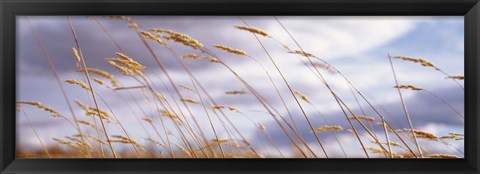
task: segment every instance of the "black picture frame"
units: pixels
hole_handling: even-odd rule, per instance
[[[436,173],[440,174],[453,173],[471,174],[478,173],[480,165],[479,158],[479,114],[478,109],[480,97],[478,93],[480,46],[480,4],[478,0],[294,0],[206,0],[200,1],[188,0],[9,0],[0,0],[0,7],[1,19],[0,24],[1,52],[0,65],[0,99],[0,173],[183,173],[399,173]],[[19,15],[278,15],[364,15],[443,16],[465,16],[465,22],[465,95],[465,159],[459,159],[15,159],[15,30],[15,17]]]

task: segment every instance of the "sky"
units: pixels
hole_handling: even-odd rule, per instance
[[[304,50],[328,62],[349,79],[380,111],[395,129],[409,128],[395,84],[395,80],[387,56],[405,56],[427,59],[449,75],[464,75],[464,17],[454,16],[431,17],[399,16],[380,17],[366,16],[361,17],[343,16],[280,16],[280,20]],[[235,28],[234,25],[245,25],[237,16],[133,16],[141,30],[156,28],[170,29],[191,36],[215,54],[251,85],[285,117],[289,111],[299,126],[299,132],[319,155],[321,151],[295,99],[269,57],[273,59],[291,88],[307,95],[313,105],[300,101],[302,107],[315,128],[325,125],[339,125],[347,129],[351,128],[333,96],[314,73],[302,63],[307,58],[287,53],[282,43],[294,50],[300,49],[272,16],[254,16],[242,17],[249,25],[266,31],[272,38],[258,36],[268,55],[252,34]],[[83,80],[83,76],[75,70],[75,58],[71,52],[75,44],[67,19],[63,16],[18,16],[17,21],[17,100],[28,101],[38,101],[71,118],[70,112],[58,84],[32,31],[36,31],[44,44],[62,80],[71,79]],[[464,109],[464,90],[436,69],[409,62],[392,59],[399,84],[415,85],[428,91],[401,90],[415,129],[429,132],[442,137],[450,132],[463,133],[464,123],[462,118],[441,100],[446,102],[463,115]],[[126,54],[146,67],[145,74],[150,78],[155,89],[168,94],[173,88],[134,30],[128,28],[125,20],[112,20],[101,17],[94,19],[81,16],[71,17],[87,66],[108,71],[124,86],[139,86],[135,79],[123,75],[105,62],[105,58],[114,57],[119,50],[113,43],[111,37],[117,42]],[[292,144],[280,128],[253,95],[225,95],[226,91],[246,89],[224,66],[206,61],[192,60],[183,60],[191,71],[218,104],[237,107],[245,115],[224,110],[228,117],[259,152],[273,156],[279,155],[265,139],[266,135],[259,133],[258,127],[245,117],[265,125],[278,148],[285,154],[295,155]],[[103,86],[95,85],[95,90],[108,104],[111,109],[135,138],[141,142],[146,135],[140,124],[133,115],[137,114],[153,119],[159,124],[158,114],[153,100],[146,101],[141,90],[130,90],[132,98],[125,91],[115,92]],[[49,114],[32,107],[24,106],[23,110],[30,118],[46,145],[56,145],[50,138],[71,135],[77,133],[61,119],[50,118]],[[342,143],[348,157],[365,157],[355,136],[347,131],[318,133],[331,157],[345,157],[335,138]],[[358,115],[364,114],[380,119],[364,100],[356,101],[347,82],[338,74],[320,70],[339,97]],[[165,66],[175,83],[195,87],[187,73],[168,50],[152,41],[148,41]],[[23,112],[17,112],[17,146],[23,148],[40,148],[39,142],[27,121]],[[438,142],[419,140],[420,144],[431,153],[454,154],[463,157],[463,141],[449,141],[457,150]],[[87,119],[82,110],[73,103],[74,98],[88,104],[89,99],[84,90],[76,86],[63,83],[78,118]],[[208,137],[214,137],[204,109],[199,105],[190,104],[191,109]],[[167,42],[177,55],[203,54],[197,50],[171,41]],[[250,57],[235,55],[213,48],[214,43],[245,51]],[[288,107],[287,111],[261,66],[267,70]],[[219,139],[228,139],[227,131],[221,130],[219,118],[213,118],[213,124],[217,126]],[[367,139],[368,135],[359,124],[355,124],[367,146],[375,146]],[[195,92],[180,89],[185,98],[201,99]],[[108,125],[113,135],[122,133],[113,125]],[[383,129],[377,126],[373,130],[379,135],[383,135]],[[175,130],[173,124],[167,123],[167,129]],[[99,105],[107,110],[104,104]]]

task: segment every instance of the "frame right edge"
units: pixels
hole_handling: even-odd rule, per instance
[[[480,75],[478,69],[480,66],[478,59],[480,58],[480,30],[480,3],[477,2],[465,15],[465,37],[465,50],[465,57],[467,64],[466,63],[465,76],[473,78],[465,80],[466,94],[470,95],[465,97],[465,102],[469,107],[466,108],[467,117],[465,123],[465,132],[467,132],[465,142],[465,149],[469,152],[465,157],[466,160],[471,168],[464,171],[468,171],[472,173],[479,173],[480,163],[479,159],[480,155],[480,149],[478,137],[480,134],[478,127],[480,124],[478,117],[478,109],[480,97],[478,92],[479,82]],[[15,152],[8,152],[7,148],[4,144],[7,139],[8,130],[6,126],[4,116],[0,116],[0,122],[1,126],[0,131],[0,174],[12,160],[10,155]],[[7,9],[6,10],[4,0],[0,0],[0,9],[1,13],[0,28],[0,38],[5,38],[0,42],[6,45],[1,45],[0,52],[3,58],[7,57],[6,50],[5,48],[11,48],[12,46],[7,46],[7,41],[13,38],[6,35],[7,31],[4,29],[7,22],[4,21]],[[5,77],[5,73],[0,71],[0,98],[0,99],[4,101],[0,101],[0,113],[4,113],[2,109],[5,109],[6,100],[3,100],[3,86],[6,80],[1,78]],[[3,66],[4,60],[0,58],[0,65]],[[12,126],[11,124],[8,128]]]
[[[479,128],[480,122],[478,118],[478,106],[480,98],[478,91],[479,76],[480,76],[478,69],[480,65],[478,60],[480,57],[480,2],[477,2],[466,14],[464,19],[465,21],[465,62],[467,63],[465,66],[465,75],[468,78],[465,82],[466,89],[465,93],[470,95],[465,97],[465,104],[469,106],[465,108],[467,116],[465,120],[465,130],[466,134],[465,145],[465,150],[470,153],[465,154],[465,158],[467,161],[469,166],[477,173],[479,173],[479,169],[480,163],[479,159],[480,155],[480,149],[478,137],[480,135]]]

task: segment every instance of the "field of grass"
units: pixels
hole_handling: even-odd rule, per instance
[[[104,61],[123,75],[136,83],[127,85],[111,72],[93,67],[83,55],[81,38],[77,34],[75,23],[67,16],[65,20],[69,23],[72,37],[76,44],[72,46],[70,61],[75,62],[76,67],[71,67],[83,78],[77,79],[62,79],[50,55],[43,40],[32,25],[28,26],[43,52],[39,57],[43,57],[53,73],[61,91],[55,92],[64,97],[70,113],[60,113],[55,106],[46,106],[41,101],[17,100],[17,116],[26,119],[41,146],[35,149],[27,149],[17,148],[17,157],[22,158],[349,158],[344,148],[356,148],[364,154],[359,158],[461,158],[462,151],[451,144],[463,140],[464,134],[453,132],[443,135],[438,135],[415,128],[403,95],[407,92],[424,93],[434,98],[453,112],[452,117],[464,118],[464,114],[435,92],[410,84],[404,84],[396,78],[403,73],[395,68],[395,64],[414,64],[425,71],[436,71],[440,78],[445,78],[444,83],[454,83],[460,91],[464,90],[462,83],[463,75],[451,75],[427,59],[411,57],[404,55],[386,55],[384,60],[388,62],[392,79],[396,84],[384,88],[395,88],[403,114],[393,116],[384,111],[381,105],[375,102],[336,67],[332,65],[320,55],[316,55],[304,49],[280,19],[272,18],[294,44],[289,46],[262,29],[252,27],[242,18],[237,19],[243,24],[231,27],[237,30],[251,34],[251,41],[265,57],[256,57],[243,50],[220,44],[203,45],[201,41],[179,32],[161,28],[145,28],[131,17],[123,16],[110,16],[106,17],[88,17],[102,28],[102,35],[106,35],[117,50],[112,57],[106,57]],[[285,76],[288,72],[277,65],[278,58],[264,44],[265,40],[272,41],[284,49],[284,54],[297,56],[291,63],[298,62],[313,75],[326,91],[321,94],[331,96],[340,114],[337,118],[349,126],[335,125],[320,112],[322,103],[316,103],[301,91],[297,90]],[[219,102],[191,68],[187,62],[201,61],[223,68],[230,74],[229,79],[218,79],[227,83],[239,83],[244,87],[237,89],[224,89],[224,95],[235,97],[251,97],[251,101],[262,110],[238,108],[234,105],[225,105]],[[125,27],[135,32],[150,56],[143,59],[153,59],[156,64],[145,66],[138,58],[129,56],[125,49],[102,23],[105,19],[125,21]],[[26,107],[39,109],[36,111],[50,113],[52,119],[59,120],[77,133],[62,137],[45,137],[31,121],[31,113],[24,112]],[[231,58],[219,56],[218,53],[227,53],[234,57],[248,59],[254,67],[270,84],[268,92],[280,101],[281,105],[274,105],[265,92],[257,89],[253,82],[245,78],[226,60]],[[108,101],[106,93],[99,92],[99,88],[109,90],[108,95],[115,95],[136,103],[128,108],[138,108],[142,111],[146,108],[155,110],[156,114],[147,114],[139,112],[126,113],[116,112]],[[180,65],[188,84],[181,83],[173,76],[162,55],[158,55],[155,50],[160,48],[167,50],[162,54],[167,54],[175,58],[175,62]],[[332,87],[330,78],[338,78],[347,84],[356,102],[345,102],[344,92]],[[272,135],[271,128],[266,126],[275,126],[285,138],[280,141],[291,144],[288,155],[278,144],[278,136]],[[425,142],[438,144],[445,148],[445,152],[457,151],[457,154],[443,153],[432,153],[424,146]],[[342,155],[331,155],[332,151],[326,145],[325,134],[333,137],[334,146],[339,147]],[[250,124],[255,126],[258,136],[248,136],[239,128],[239,124]],[[134,136],[128,128],[128,124],[140,124],[143,134]],[[273,124],[267,125],[250,114],[261,113],[270,119]],[[340,133],[347,133],[352,143],[347,145],[339,140]],[[84,101],[72,98],[71,93],[82,93],[89,99]],[[181,55],[176,49],[180,46],[190,49],[192,53]],[[307,141],[305,135],[301,130],[307,129],[315,140]],[[272,152],[260,151],[261,146],[251,142],[260,142]],[[392,120],[403,120],[408,123],[404,128]],[[126,117],[135,118],[136,123],[122,122]],[[78,86],[78,91],[68,91],[65,86]],[[232,120],[233,113],[237,117],[242,117],[242,123]],[[83,109],[83,114],[76,113],[74,109]],[[209,125],[201,125],[200,120],[206,120]],[[159,70],[161,76],[154,73],[149,70]],[[138,97],[143,98],[144,102],[136,102]],[[281,92],[280,88],[286,88],[288,92]],[[317,114],[312,114],[306,110],[312,110]],[[294,106],[286,104],[294,101]]]

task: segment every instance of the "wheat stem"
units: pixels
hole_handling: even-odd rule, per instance
[[[400,98],[401,104],[402,102],[402,107],[409,125],[410,129],[414,130],[413,129],[413,127],[408,110],[404,100],[401,92],[399,88],[397,88],[398,93]],[[392,59],[390,55],[388,55],[388,60],[389,58],[390,65],[395,81],[395,82],[397,86],[399,85],[398,81],[393,64]],[[420,146],[417,139],[416,135],[412,130],[412,135],[415,141],[416,146],[418,151],[419,151],[421,159],[422,157],[423,159],[423,153],[420,148]]]
[[[74,37],[77,49],[79,51],[83,66],[83,68],[85,68],[86,70],[87,67],[83,54],[78,41],[77,35],[76,35],[74,27],[71,21],[69,16],[67,16],[67,20],[68,20],[73,37]],[[85,71],[85,72],[90,90],[91,89],[90,93],[91,92],[97,111],[99,115],[101,115],[100,112],[98,104],[96,100],[96,98],[93,87],[91,83],[90,78],[88,71]],[[110,139],[106,128],[104,124],[103,119],[100,119],[102,127],[108,142],[109,146],[114,158],[117,158],[117,155],[110,141]]]
[[[30,29],[34,35],[35,39],[41,48],[42,52],[44,56],[43,56],[47,61],[54,76],[61,90],[68,107],[71,114],[76,124],[75,124],[77,131],[78,129],[79,134],[82,134],[82,130],[77,122],[78,120],[76,116],[72,106],[70,102],[69,96],[68,96],[64,87],[62,81],[59,76],[56,68],[52,61],[52,59],[43,41],[40,37],[40,36],[30,22],[28,18],[26,18],[27,23]],[[84,141],[83,139],[82,137],[82,141]]]

